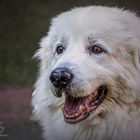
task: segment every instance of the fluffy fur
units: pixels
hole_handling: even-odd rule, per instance
[[[140,19],[133,13],[121,9],[98,6],[91,6],[89,7],[84,7],[72,9],[71,11],[65,12],[59,15],[52,20],[50,29],[48,35],[41,40],[39,51],[35,55],[40,61],[40,68],[39,77],[36,83],[32,99],[33,111],[34,116],[40,123],[43,128],[44,133],[43,134],[46,140],[101,140],[136,140],[140,139],[140,64],[140,58],[139,54],[140,44]],[[55,97],[52,85],[49,79],[50,74],[52,70],[60,66],[66,66],[72,69],[73,73],[75,74],[75,78],[71,87],[71,91],[77,96],[85,96],[89,94],[102,84],[106,84],[109,89],[108,95],[104,101],[87,119],[75,124],[69,124],[64,121],[63,114],[60,108],[64,103],[65,98],[65,94],[60,98]],[[88,55],[87,47],[95,43],[99,44],[105,48],[108,52],[107,54],[93,55]],[[55,51],[57,44],[63,44],[66,48],[63,54],[57,55]]]

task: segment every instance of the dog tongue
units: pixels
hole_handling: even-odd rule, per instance
[[[69,113],[67,112],[71,113],[75,113],[79,108],[80,104],[81,103],[73,100],[70,101],[69,99],[68,101],[66,101],[64,108],[65,112]]]
[[[106,93],[107,93],[106,90],[101,88],[96,91],[92,92],[90,95],[82,97],[75,97],[68,95],[66,96],[65,103],[63,110],[63,113],[65,121],[69,123],[76,123],[87,118],[89,116],[90,112],[95,110],[102,102],[102,101],[106,96],[105,92]]]
[[[63,113],[65,121],[69,123],[75,123],[80,121],[84,119],[89,116],[89,110],[88,112],[89,103],[88,99],[85,97],[73,98],[75,97],[66,97],[65,104],[63,109]]]
[[[82,106],[82,109],[86,109],[87,105],[88,107],[88,102],[86,101],[89,101],[85,99],[87,98],[80,98],[66,97],[66,99],[64,107],[64,111],[69,114],[73,114],[79,111],[81,106]]]
[[[83,97],[73,97],[69,95],[70,96],[66,96],[64,108],[64,112],[68,114],[81,113],[82,113],[86,110],[88,111],[91,106],[90,102],[94,99],[95,99],[97,95],[97,91],[95,92],[90,94],[90,95]],[[94,105],[93,103],[92,105]]]

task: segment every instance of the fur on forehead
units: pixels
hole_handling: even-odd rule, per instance
[[[109,32],[111,30],[115,32],[116,30],[122,31],[126,30],[126,25],[127,25],[132,21],[128,20],[133,17],[135,18],[135,14],[131,13],[128,11],[124,11],[117,8],[107,8],[100,6],[101,7],[91,6],[89,7],[83,7],[70,10],[72,11],[65,12],[52,19],[52,25],[51,30],[55,32],[57,28],[57,33],[68,32],[73,34],[78,34],[80,35],[84,33],[89,32],[93,29],[93,32],[97,32],[97,33],[101,34],[105,32]],[[111,35],[112,37],[112,33],[111,31]],[[119,35],[121,35],[120,32]]]
[[[139,41],[140,37],[140,33],[134,25],[138,25],[140,21],[139,20],[134,13],[132,13],[128,11],[124,11],[121,9],[115,8],[111,8],[99,6],[92,6],[88,7],[84,7],[72,9],[71,11],[65,12],[52,19],[51,26],[47,36],[46,36],[41,40],[40,44],[41,48],[39,49],[35,55],[37,57],[42,60],[45,56],[48,60],[47,55],[51,61],[53,59],[50,59],[50,55],[52,55],[52,49],[51,49],[54,43],[58,38],[64,34],[68,35],[77,36],[83,36],[87,34],[93,34],[95,38],[101,38],[107,41],[113,46],[115,46],[115,42],[122,44],[122,42],[127,43],[122,46],[129,46],[128,51],[129,52],[134,55],[136,53],[132,53],[136,47],[137,50],[138,48],[137,44],[140,44],[140,43],[134,43]],[[130,22],[130,18],[133,19],[133,26],[131,20]],[[82,22],[82,21],[86,21],[87,22]],[[118,48],[119,46],[120,45],[116,46]],[[120,44],[121,50],[122,48]],[[103,27],[105,26],[106,28]]]
[[[71,35],[74,38],[86,36],[93,34],[94,38],[97,39],[101,39],[105,40],[109,43],[112,44],[114,41],[121,44],[129,41],[133,38],[137,39],[139,36],[138,41],[140,37],[140,33],[137,30],[134,25],[138,25],[140,21],[139,20],[134,13],[128,12],[130,11],[125,11],[121,9],[115,8],[102,7],[102,6],[99,7],[95,6],[91,6],[89,7],[84,7],[72,9],[71,11],[65,12],[59,15],[52,19],[51,26],[48,34],[47,39],[43,39],[41,42],[41,46],[46,46],[48,45],[46,45],[50,39],[50,42],[54,43],[59,37],[64,35],[65,37],[70,38]],[[134,19],[133,22],[133,26],[131,20],[129,19]],[[124,46],[132,46],[130,45],[125,45],[124,43]],[[49,46],[52,46],[51,43]]]

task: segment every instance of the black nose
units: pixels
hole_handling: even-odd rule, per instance
[[[67,85],[71,83],[73,76],[73,75],[69,69],[65,67],[59,67],[61,68],[57,68],[53,70],[50,76],[50,79],[52,83],[54,86],[54,87],[62,89],[65,89]]]

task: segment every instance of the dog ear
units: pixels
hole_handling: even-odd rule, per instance
[[[38,49],[33,57],[34,58],[35,58],[40,61],[41,70],[42,69],[46,68],[44,69],[46,70],[50,64],[52,60],[51,57],[52,59],[52,50],[50,46],[50,41],[51,43],[50,38],[49,36],[46,36],[42,38],[39,44],[40,48]]]

